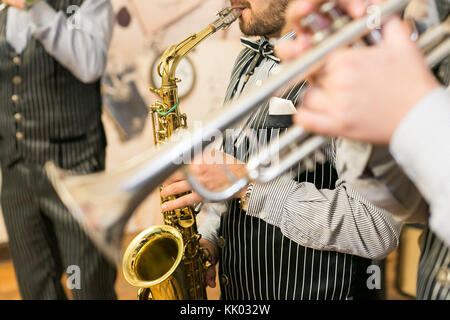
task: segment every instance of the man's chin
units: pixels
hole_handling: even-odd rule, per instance
[[[248,24],[241,20],[240,23],[240,29],[242,33],[246,36],[250,37],[251,36],[257,36],[259,35],[255,34],[255,30]]]

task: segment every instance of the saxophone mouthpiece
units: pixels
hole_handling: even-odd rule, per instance
[[[235,7],[233,8],[232,9],[232,13],[236,18],[237,19],[242,15],[242,11],[245,9],[241,7]]]
[[[214,28],[214,30],[226,29],[241,16],[242,10],[242,8],[234,8],[228,7],[226,8],[221,10],[221,11],[217,13],[218,19],[211,24]]]

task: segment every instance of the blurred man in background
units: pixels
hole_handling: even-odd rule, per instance
[[[10,6],[0,12],[0,155],[3,177],[1,200],[5,223],[9,237],[9,245],[22,299],[65,299],[66,295],[60,279],[66,270],[71,281],[69,286],[75,299],[116,299],[114,285],[116,274],[115,267],[107,262],[89,240],[57,197],[42,167],[49,160],[61,167],[81,174],[104,170],[106,141],[101,118],[101,100],[99,80],[105,70],[107,53],[112,33],[114,18],[110,2],[106,0],[54,0],[42,1],[4,0],[3,3]]]

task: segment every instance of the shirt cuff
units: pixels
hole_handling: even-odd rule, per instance
[[[57,12],[45,1],[39,1],[38,3],[34,4],[32,8],[28,11],[31,24],[36,28],[50,24],[53,19],[57,14]]]
[[[204,239],[205,239],[213,243],[217,248],[218,244],[219,231],[220,229],[221,215],[225,212],[227,208],[225,204],[217,203],[212,204],[206,204],[200,214],[204,214],[205,216],[204,220],[199,224],[198,231]]]
[[[277,226],[280,225],[283,209],[289,196],[296,187],[296,182],[288,175],[284,175],[266,184],[255,184],[250,197],[248,206],[247,215],[262,219],[269,223]]]
[[[426,176],[428,170],[435,171],[434,167],[429,165],[429,155],[434,153],[436,147],[436,143],[442,139],[442,135],[446,133],[441,130],[448,130],[448,122],[450,118],[450,94],[442,87],[435,89],[422,98],[404,118],[394,132],[390,142],[390,150],[396,161],[400,164],[411,179],[415,181],[419,180],[419,169],[421,176]]]

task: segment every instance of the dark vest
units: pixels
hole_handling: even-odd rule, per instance
[[[106,142],[103,127],[101,121],[101,106],[100,81],[87,85],[80,81],[67,69],[48,53],[40,42],[32,37],[28,43],[26,48],[19,56],[6,40],[6,26],[7,10],[3,10],[0,14],[0,158],[3,166],[9,166],[19,161],[23,161],[31,164],[41,165],[50,160],[56,162],[60,167],[68,169],[73,168],[94,155],[104,152]],[[56,10],[65,12],[70,5],[81,5],[82,0],[51,0],[47,2]]]
[[[228,211],[222,215],[219,238],[220,258],[219,271],[222,297],[227,300],[240,300],[244,299],[257,300],[338,299],[367,299],[378,298],[381,292],[369,290],[366,285],[368,267],[373,263],[369,260],[343,253],[317,250],[302,246],[284,236],[279,228],[267,223],[261,219],[250,216],[240,209],[239,201],[235,199],[228,202]],[[267,142],[285,132],[292,124],[292,116],[269,115],[269,102],[265,101],[247,124],[257,136],[257,140]],[[305,172],[300,164],[292,172],[294,181],[314,183],[318,189],[334,189],[338,174],[330,161],[323,163],[317,163],[314,169]],[[231,137],[231,143],[227,141],[230,137],[225,137],[225,150],[244,162],[248,160],[248,155],[254,152],[248,139],[238,143],[236,137]],[[302,83],[281,96],[297,105],[301,98]],[[238,58],[232,74],[243,73],[247,66],[242,61],[248,52],[244,50]],[[232,78],[228,91],[227,99],[231,97],[236,85]]]
[[[450,56],[445,59],[444,59],[440,65],[435,68],[435,72],[437,77],[443,84],[448,86],[450,82]],[[450,1],[448,0],[436,0],[436,6],[439,16],[440,20],[443,21],[449,16],[450,12]]]

